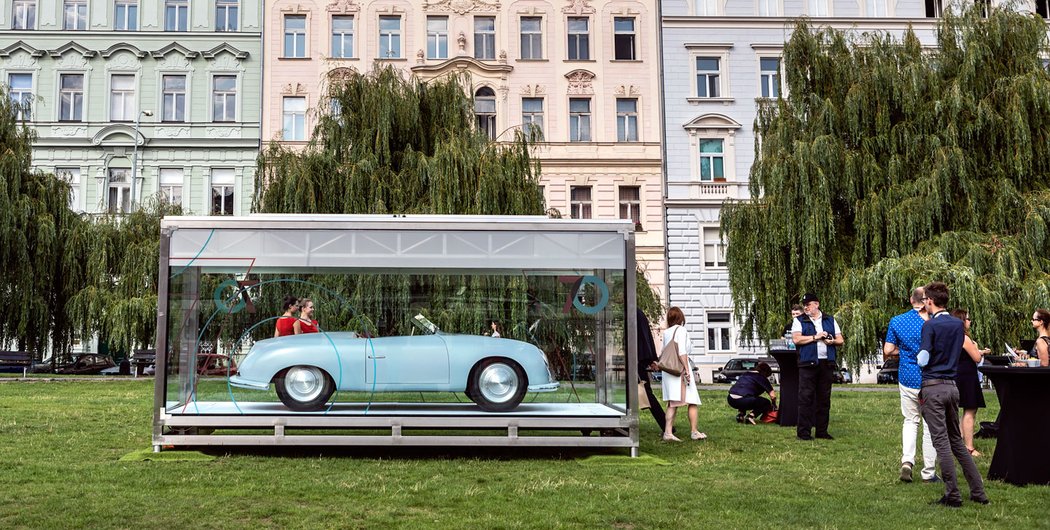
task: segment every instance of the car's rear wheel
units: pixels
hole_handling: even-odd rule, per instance
[[[500,412],[512,410],[520,404],[526,392],[528,384],[524,370],[514,361],[502,358],[490,358],[479,363],[472,372],[471,379],[468,384],[467,395],[483,409],[487,411]]]
[[[276,392],[282,403],[290,409],[296,411],[317,411],[322,409],[335,390],[335,386],[331,378],[325,371],[313,366],[294,366],[278,373],[274,379]]]

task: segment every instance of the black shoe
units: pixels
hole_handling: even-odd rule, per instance
[[[913,472],[912,474],[913,465],[909,462],[905,462],[901,464],[900,475],[900,481],[910,483],[913,481]]]
[[[818,434],[815,436],[817,439],[834,440],[834,437],[829,434],[825,433],[821,434]]]
[[[983,499],[972,496],[970,496],[970,500],[973,502],[984,505],[989,505],[990,501],[987,497],[983,498]]]
[[[939,499],[931,502],[932,505],[941,505],[946,507],[955,508],[959,508],[963,505],[961,500],[952,500],[946,497],[947,496],[943,496]]]
[[[927,479],[923,479],[924,484],[925,483],[939,483],[943,482],[941,478],[939,476],[935,475],[931,478]]]
[[[808,434],[800,434],[796,437],[800,440],[806,441],[810,441],[814,439],[813,438],[812,436]]]
[[[737,423],[744,423],[745,419],[745,414],[742,412],[736,416],[736,419]]]

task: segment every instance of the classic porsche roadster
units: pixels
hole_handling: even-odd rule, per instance
[[[533,345],[510,339],[442,333],[434,324],[420,314],[412,320],[421,335],[363,338],[352,332],[314,333],[267,339],[256,342],[238,367],[238,374],[230,378],[230,384],[239,388],[268,390],[271,381],[282,404],[295,411],[323,411],[334,391],[389,392],[463,392],[485,411],[511,411],[520,404],[526,392],[552,392],[558,388],[544,353]]]

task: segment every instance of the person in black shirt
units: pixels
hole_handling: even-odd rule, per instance
[[[653,392],[650,382],[650,371],[658,370],[657,362],[658,358],[656,351],[650,323],[642,310],[637,309],[637,328],[638,334],[637,351],[638,369],[637,373],[640,381],[644,383],[644,388],[650,404],[649,410],[662,431],[665,427],[666,419],[664,410]]]
[[[755,415],[762,415],[772,410],[771,400],[775,400],[775,392],[769,380],[772,370],[766,362],[759,362],[754,369],[742,374],[730,389],[727,399],[729,405],[739,411],[736,421],[755,424]],[[770,397],[769,401],[761,395],[767,392]]]

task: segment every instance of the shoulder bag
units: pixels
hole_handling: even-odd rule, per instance
[[[658,363],[659,369],[673,376],[680,376],[685,370],[680,358],[677,344],[674,338],[678,330],[677,328],[672,336],[672,340],[667,343],[663,348],[660,355]]]

